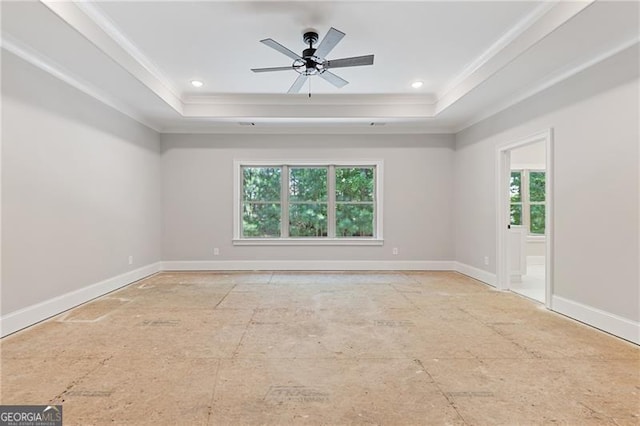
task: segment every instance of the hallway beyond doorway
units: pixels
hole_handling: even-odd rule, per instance
[[[511,285],[511,290],[519,294],[544,304],[545,302],[545,264],[533,264],[527,263],[527,273],[523,275],[520,282],[513,282]]]

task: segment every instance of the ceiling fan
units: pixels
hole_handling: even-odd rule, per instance
[[[314,30],[309,30],[304,33],[303,41],[310,46],[303,51],[301,56],[270,38],[259,41],[294,60],[291,66],[263,68],[255,68],[251,70],[256,73],[277,71],[294,70],[300,74],[289,89],[287,93],[297,93],[307,80],[309,76],[317,75],[338,88],[345,86],[349,82],[329,71],[329,69],[369,65],[373,65],[374,55],[369,55],[329,60],[325,58],[346,34],[332,27],[327,33],[318,46],[314,49],[313,45],[318,41],[318,33]]]

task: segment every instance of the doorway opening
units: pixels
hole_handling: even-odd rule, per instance
[[[497,147],[497,198],[498,202],[497,215],[497,285],[499,289],[512,291],[544,304],[547,308],[551,308],[552,291],[552,157],[552,131],[548,130],[524,139]]]

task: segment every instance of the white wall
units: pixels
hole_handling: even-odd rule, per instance
[[[554,259],[554,293],[557,305],[593,313],[600,310],[603,315],[627,325],[632,330],[640,319],[639,270],[639,167],[638,46],[635,45],[574,77],[457,134],[455,164],[455,234],[456,256],[458,261],[495,273],[495,264],[483,265],[481,256],[490,255],[493,261],[496,252],[495,145],[514,141],[549,128],[554,132],[554,220],[555,224]]]
[[[162,145],[164,233],[163,259],[170,261],[231,261],[268,260],[417,261],[453,260],[452,221],[452,195],[453,135],[177,135],[162,135]],[[232,246],[233,160],[260,160],[262,159],[301,160],[317,160],[380,159],[384,161],[384,246],[314,247]],[[213,257],[213,247],[220,248],[220,256]],[[392,256],[392,247],[399,248],[399,255]]]
[[[545,142],[537,142],[514,149],[510,151],[510,155],[511,169],[546,169],[546,161]]]
[[[1,310],[3,318],[46,302],[66,293],[82,291],[91,285],[159,261],[161,252],[161,188],[159,135],[25,62],[6,51],[2,51],[2,269]],[[128,255],[134,255],[134,265],[128,265]],[[30,318],[37,320],[38,313],[34,311]],[[65,300],[55,306],[65,307]]]

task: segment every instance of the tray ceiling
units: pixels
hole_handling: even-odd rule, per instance
[[[455,131],[532,94],[638,42],[638,2],[579,2],[295,1],[231,1],[185,2],[172,1],[82,2],[29,1],[2,3],[2,53],[19,56],[138,120],[160,131],[191,131],[236,132],[339,128],[381,132],[422,132]],[[321,38],[331,26],[347,33],[328,59],[375,54],[374,66],[334,70],[350,83],[339,90],[319,78],[310,78],[312,96],[285,94],[297,74],[293,70],[267,74],[252,73],[249,68],[290,65],[290,59],[258,42],[270,37],[297,52],[305,48],[301,34],[308,28],[317,29]],[[189,83],[195,79],[205,82],[198,90]],[[410,86],[416,79],[425,83],[419,90]]]

